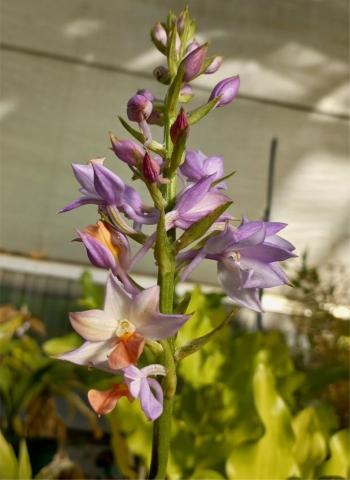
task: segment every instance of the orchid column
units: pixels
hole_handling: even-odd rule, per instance
[[[223,158],[219,156],[208,157],[200,151],[186,149],[190,128],[216,108],[226,106],[235,99],[239,88],[239,76],[233,76],[220,81],[214,88],[205,104],[195,109],[183,108],[194,98],[191,83],[198,75],[215,73],[224,61],[221,56],[208,56],[208,44],[199,45],[194,37],[195,25],[186,8],[177,16],[169,12],[166,23],[157,23],[151,32],[152,42],[166,57],[166,64],[155,68],[153,76],[167,88],[164,98],[157,98],[148,90],[140,90],[127,102],[127,116],[134,126],[119,116],[122,124],[134,139],[122,140],[110,134],[112,150],[118,158],[130,167],[133,181],[146,184],[153,205],[145,205],[137,191],[104,165],[105,158],[94,158],[86,165],[73,164],[73,172],[80,186],[81,196],[60,211],[65,212],[86,204],[96,204],[100,218],[97,223],[78,230],[77,240],[83,242],[92,265],[108,270],[104,309],[70,313],[70,322],[85,341],[80,348],[62,355],[61,359],[111,372],[111,387],[104,391],[90,390],[87,396],[92,407],[98,414],[108,414],[123,395],[131,401],[138,399],[147,418],[154,423],[152,454],[149,478],[165,478],[171,434],[172,403],[176,390],[176,363],[202,347],[221,326],[185,345],[177,345],[176,333],[189,318],[185,305],[180,304],[174,313],[174,294],[177,281],[186,279],[203,260],[212,260],[217,263],[219,284],[237,305],[261,311],[258,295],[259,289],[281,285],[289,281],[277,263],[293,256],[293,246],[276,234],[286,226],[282,223],[243,220],[237,226],[226,211],[232,202],[227,194],[225,181],[231,174],[225,176]],[[134,265],[153,249],[158,279],[157,285],[146,289],[136,283],[130,274]],[[153,139],[151,125],[163,127],[163,140]],[[130,252],[130,239],[141,245],[132,259]],[[148,236],[142,231],[144,225],[154,226],[154,232]],[[183,186],[180,192],[175,191],[179,176]],[[146,362],[151,355],[155,363]]]

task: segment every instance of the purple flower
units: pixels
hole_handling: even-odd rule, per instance
[[[139,398],[141,406],[148,419],[152,421],[158,418],[163,413],[163,391],[158,381],[148,377],[156,375],[165,375],[166,371],[163,365],[153,364],[140,369],[132,365],[124,369],[124,380],[128,387],[130,393],[133,398]]]
[[[72,166],[74,175],[81,186],[80,191],[83,195],[66,206],[59,213],[66,212],[87,204],[95,204],[104,207],[114,207],[124,213],[136,222],[143,224],[153,224],[157,222],[157,214],[155,210],[150,213],[145,213],[143,204],[140,195],[131,187],[125,184],[119,177],[104,166],[103,163],[104,159],[94,159],[87,165],[73,164]]]
[[[296,256],[293,252],[295,246],[275,234],[286,227],[286,223],[255,221],[249,221],[244,219],[238,228],[227,225],[224,231],[209,239],[204,247],[198,251],[189,251],[179,255],[178,260],[189,260],[190,262],[182,272],[181,279],[185,279],[204,258],[212,259],[218,262],[218,280],[227,295],[239,305],[250,308],[257,311],[261,311],[261,307],[258,297],[258,289],[273,287],[289,283],[287,277],[277,262]]]
[[[153,107],[152,101],[146,96],[142,94],[136,94],[128,100],[127,109],[127,113],[129,120],[134,121],[140,123],[145,120],[149,117],[152,111]]]
[[[188,181],[192,182],[196,182],[207,176],[213,175],[213,180],[218,180],[224,176],[224,168],[223,157],[217,156],[208,157],[198,150],[187,150],[184,163],[180,167],[180,171],[183,176],[187,178]],[[221,182],[216,188],[226,188],[225,182]]]
[[[226,105],[232,102],[237,96],[240,84],[240,78],[237,74],[237,76],[230,77],[219,82],[213,89],[208,100],[208,102],[219,96],[221,97],[215,107],[221,107]]]
[[[153,103],[148,97],[143,94],[136,94],[128,101],[127,108],[127,113],[129,120],[137,122],[144,135],[146,144],[150,143],[152,139],[151,132],[147,120],[152,113],[153,109]]]
[[[111,149],[119,159],[126,163],[130,166],[136,166],[139,164],[141,164],[145,153],[144,149],[142,147],[132,140],[121,140],[117,139],[114,135],[110,133],[110,138],[112,146]]]
[[[206,74],[211,74],[217,72],[221,66],[223,62],[223,57],[221,56],[215,56],[204,72]]]
[[[154,26],[151,31],[151,37],[154,43],[161,51],[165,51],[167,43],[167,33],[165,29],[162,24],[158,22]]]
[[[184,82],[188,82],[192,80],[196,77],[201,73],[202,73],[209,45],[205,44],[191,51],[187,55],[184,59],[181,64],[184,70],[184,74],[183,78]]]
[[[126,290],[131,293],[135,293],[135,287],[130,280],[127,274],[130,264],[130,246],[127,237],[115,229],[109,224],[99,220],[96,225],[89,225],[82,230],[77,232],[80,239],[85,246],[89,259],[94,266],[112,271],[123,284]]]
[[[157,380],[148,377],[159,375],[165,376],[166,372],[164,366],[159,364],[152,364],[140,369],[133,365],[126,367],[123,371],[125,383],[114,384],[110,389],[102,391],[91,389],[88,393],[88,398],[91,406],[97,414],[102,415],[108,414],[114,409],[120,398],[126,396],[130,401],[139,398],[143,410],[148,419],[153,421],[161,415],[163,410],[163,393],[162,388]]]
[[[155,99],[155,97],[151,91],[147,89],[140,89],[138,90],[137,91],[137,95],[141,95],[143,96],[151,102],[153,103]]]
[[[179,196],[173,211],[166,214],[166,225],[168,229],[170,228],[177,227],[185,230],[193,224],[221,205],[230,201],[229,197],[217,190],[211,188],[211,184],[215,180],[214,175],[210,175],[185,189]],[[223,214],[218,221],[222,221],[231,218],[227,214]]]
[[[116,277],[110,273],[107,281],[105,301],[103,310],[92,310],[70,313],[70,320],[73,327],[86,341],[81,347],[60,356],[60,359],[83,365],[92,365],[103,370],[112,371],[119,370],[136,363],[143,350],[145,339],[156,340],[167,338],[175,334],[182,325],[189,317],[188,315],[166,314],[159,313],[159,286],[151,287],[132,295],[124,289]]]
[[[194,39],[191,43],[190,42],[186,48],[186,54],[188,54],[197,49],[201,45],[195,40]]]

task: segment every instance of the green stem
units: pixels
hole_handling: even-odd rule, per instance
[[[161,342],[163,347],[163,363],[167,372],[162,384],[164,394],[163,411],[162,415],[154,422],[153,430],[152,451],[149,479],[164,479],[166,475],[170,445],[171,433],[171,427],[173,408],[173,400],[176,390],[176,366],[174,358],[174,343],[172,338]],[[161,264],[159,266],[158,279],[158,283],[160,287],[160,311],[163,313],[173,313],[173,308],[175,284],[175,258],[174,251],[172,248],[168,264],[173,267],[164,271]],[[164,185],[163,195],[167,205],[170,209],[176,197],[176,178],[172,178],[168,184]],[[168,116],[166,119],[164,133],[165,146],[168,159],[170,156],[172,147],[169,130],[170,126],[170,120]],[[175,228],[167,234],[170,243],[174,245],[176,238]]]

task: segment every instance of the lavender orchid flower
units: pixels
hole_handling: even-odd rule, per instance
[[[229,197],[220,191],[212,188],[212,184],[215,179],[215,174],[213,174],[201,179],[196,183],[186,188],[179,196],[173,211],[169,212],[166,216],[166,225],[168,229],[176,227],[186,230],[188,228],[193,224],[221,205],[230,201]],[[218,221],[223,221],[232,218],[224,213]]]
[[[272,287],[287,284],[288,280],[285,274],[277,263],[295,256],[293,252],[294,246],[276,234],[287,225],[283,223],[256,221],[249,221],[245,218],[237,229],[227,224],[225,231],[209,239],[203,248],[196,251],[192,250],[179,255],[178,260],[186,260],[190,262],[182,272],[180,279],[184,280],[204,258],[212,259],[218,262],[218,280],[227,295],[239,305],[250,308],[256,311],[261,311],[261,306],[258,297],[258,289]]]
[[[80,191],[83,195],[61,209],[58,213],[63,213],[87,204],[95,204],[104,207],[110,207],[118,209],[139,224],[156,224],[158,215],[155,209],[149,211],[143,204],[140,195],[131,187],[127,185],[115,174],[103,165],[104,158],[90,160],[88,165],[73,164],[72,166],[75,177],[81,186]]]
[[[230,198],[219,190],[212,188],[212,184],[215,179],[215,173],[200,180],[196,183],[188,187],[179,195],[174,209],[165,215],[166,230],[176,227],[185,230],[217,208],[227,202],[230,202]],[[136,262],[140,261],[153,245],[156,238],[156,232],[149,236],[145,243],[133,258],[131,263],[132,268]],[[215,230],[216,226],[231,218],[230,214],[222,214],[213,225],[211,228]]]
[[[208,176],[213,175],[214,180],[218,180],[224,176],[224,168],[223,157],[217,156],[208,157],[198,150],[187,150],[184,163],[180,167],[180,171],[183,177],[184,177],[190,182],[197,182],[203,178]],[[225,182],[222,182],[215,187],[218,188],[226,188]]]
[[[137,291],[127,274],[130,266],[130,246],[127,237],[107,223],[99,220],[96,225],[89,225],[82,230],[77,232],[79,237],[77,240],[81,240],[85,247],[88,257],[92,264],[98,268],[109,270],[122,282],[126,290],[130,293],[134,293]]]
[[[132,365],[124,369],[124,379],[133,398],[139,398],[143,410],[148,419],[152,421],[158,418],[163,413],[163,391],[158,381],[152,378],[148,378],[152,375],[165,375],[166,373],[164,366],[157,364],[152,364],[140,369]]]
[[[175,333],[190,316],[173,314],[169,315],[159,313],[159,286],[148,288],[133,295],[126,291],[115,276],[110,273],[107,281],[105,301],[103,310],[92,310],[70,313],[70,320],[73,327],[86,341],[80,348],[62,355],[60,358],[81,365],[92,365],[105,370],[118,370],[135,363],[141,355],[146,340],[157,340],[170,337]]]
[[[102,415],[110,413],[115,407],[121,397],[126,396],[130,401],[139,398],[143,410],[148,419],[152,421],[156,419],[162,414],[163,408],[163,392],[161,387],[157,380],[148,377],[158,375],[164,376],[166,373],[164,366],[157,364],[152,364],[140,369],[133,365],[126,367],[123,371],[125,383],[114,384],[110,389],[103,391],[92,389],[88,391],[88,397],[90,404],[97,414]]]

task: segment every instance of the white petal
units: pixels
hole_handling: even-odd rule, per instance
[[[131,296],[126,292],[117,278],[110,273],[107,280],[106,287],[105,301],[104,306],[104,310],[107,316],[112,318],[117,322],[124,318],[128,318],[129,314],[129,310],[131,302]]]
[[[88,366],[94,366],[97,368],[111,372],[112,371],[108,366],[107,358],[113,348],[114,342],[108,341],[101,342],[86,342],[82,344],[82,346],[72,351],[63,354],[58,357],[57,358],[71,362],[79,365]]]
[[[85,339],[94,342],[106,340],[114,336],[117,326],[117,322],[111,317],[106,315],[105,311],[97,310],[88,310],[86,311],[70,313],[69,318],[75,331]]]

